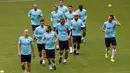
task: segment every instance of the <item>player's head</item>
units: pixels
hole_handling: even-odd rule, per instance
[[[27,37],[28,37],[28,29],[25,29],[24,32],[24,36]]]
[[[34,9],[38,9],[38,5],[36,4],[34,4]]]
[[[109,15],[108,17],[108,21],[111,22],[113,21],[114,17],[114,15]]]
[[[82,11],[83,9],[83,5],[81,5],[83,4],[79,5],[79,10]]]
[[[61,26],[62,25],[66,24],[65,23],[65,19],[64,18],[60,19]]]
[[[74,18],[76,21],[79,17],[79,14],[78,13],[74,13]]]
[[[44,23],[44,19],[41,19],[40,21],[40,25],[43,25]]]
[[[68,7],[69,12],[72,12],[73,11],[73,7],[74,6],[70,5]]]
[[[54,11],[58,11],[58,6],[56,5],[53,6],[54,10]]]
[[[60,4],[59,2],[60,6],[62,6],[64,5],[64,0],[60,0]]]
[[[50,25],[47,25],[46,28],[46,32],[51,32],[52,30],[52,29]]]

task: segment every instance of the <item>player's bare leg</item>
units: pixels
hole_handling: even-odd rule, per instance
[[[105,50],[106,50],[105,57],[108,58],[109,56],[110,50],[109,52],[110,48],[111,47],[107,47]]]
[[[53,69],[56,70],[56,68],[55,59],[51,59],[51,60],[53,64]]]
[[[41,53],[42,57],[42,65],[45,66],[46,55],[45,50],[42,50],[42,55]]]
[[[72,36],[69,40],[69,44],[70,54],[74,53],[73,52],[73,46],[72,48],[73,45],[72,40]]]
[[[25,62],[22,62],[21,65],[21,67],[24,73],[26,73],[25,64]]]
[[[31,71],[31,63],[27,63],[28,69],[28,73],[32,72]]]
[[[64,63],[65,65],[67,63],[68,55],[68,50],[65,50],[65,54]]]

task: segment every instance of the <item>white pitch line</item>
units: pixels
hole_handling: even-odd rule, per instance
[[[0,1],[0,3],[4,3],[15,2],[20,2],[31,1],[37,1],[35,0],[11,0],[9,1]]]

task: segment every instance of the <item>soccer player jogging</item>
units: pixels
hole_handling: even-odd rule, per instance
[[[67,6],[64,5],[64,0],[60,0],[60,4],[59,2],[60,5],[58,6],[58,10],[64,14],[67,12],[68,12],[68,10]]]
[[[51,26],[47,25],[49,26],[46,26],[46,32],[44,33],[41,41],[44,43],[45,43],[46,56],[47,56],[49,68],[51,72],[54,68],[54,70],[56,70],[55,57],[55,43],[57,42],[57,38],[56,33],[51,31]],[[51,63],[53,63],[53,69],[52,67]]]
[[[64,65],[65,64],[66,64],[68,56],[69,45],[68,40],[69,38],[70,40],[71,34],[71,30],[69,25],[65,23],[65,19],[61,19],[59,24],[57,26],[56,30],[58,34],[58,38],[59,42],[60,52],[59,63],[63,62],[62,61],[62,56],[65,49]],[[68,34],[68,32],[69,32],[69,33]]]
[[[118,21],[114,15],[109,15],[108,20],[109,21],[104,22],[104,24],[102,28],[102,31],[105,32],[105,40],[106,48],[106,52],[105,57],[108,58],[109,56],[110,45],[112,44],[112,46],[113,50],[112,48],[111,62],[115,62],[114,58],[116,51],[116,44],[117,46],[115,35],[116,37],[116,26],[120,26],[121,25],[119,21]]]
[[[68,12],[65,13],[65,18],[66,20],[68,25],[70,26],[71,22],[70,24],[71,20],[73,20],[74,16],[74,14],[72,5],[69,5],[68,8]],[[73,51],[72,44],[72,36],[69,40],[70,53],[70,55]]]
[[[83,23],[83,22],[80,18],[79,20],[79,15],[80,14],[76,13],[74,14],[74,18],[71,22],[72,35],[73,39],[74,53],[74,55],[79,55],[80,44],[81,42],[82,31],[85,26]]]
[[[83,7],[83,5],[79,5],[79,9],[75,12],[79,14],[79,17],[83,22],[85,26],[82,36],[82,41],[85,42],[86,30],[86,20],[88,15],[87,14],[87,9],[86,11]]]
[[[62,13],[63,12],[58,11],[58,6],[56,5],[54,6],[54,10],[55,11],[51,12],[51,20],[53,23],[53,28],[55,32],[56,25],[59,23],[60,23],[60,19],[65,17],[64,16]],[[57,44],[56,48],[59,49],[59,45]]]
[[[40,25],[40,19],[43,15],[41,10],[39,8],[38,10],[38,5],[36,4],[34,4],[34,9],[31,9],[28,14],[29,19],[30,18],[32,26],[32,28],[33,32],[36,28],[37,27]]]
[[[34,32],[34,35],[37,39],[37,45],[39,53],[40,60],[40,64],[43,64],[44,67],[45,63],[45,58],[46,60],[45,51],[45,44],[44,44],[41,42],[42,36],[45,32],[44,19],[41,19],[40,22],[40,26],[37,27]]]
[[[22,69],[24,72],[25,73],[26,73],[25,64],[26,61],[27,63],[28,69],[28,73],[32,72],[31,71],[31,51],[32,49],[33,57],[35,57],[34,47],[33,46],[33,42],[32,38],[28,36],[28,30],[26,30],[28,29],[24,30],[24,36],[22,36],[19,38],[18,45],[18,54],[21,59],[21,65]]]

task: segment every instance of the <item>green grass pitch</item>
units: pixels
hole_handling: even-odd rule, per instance
[[[76,11],[77,5],[82,4],[84,5],[84,8],[88,10],[87,29],[87,34],[86,38],[89,42],[87,43],[82,44],[81,50],[80,52],[80,56],[77,56],[69,55],[69,57],[67,65],[59,64],[57,62],[57,70],[52,72],[55,73],[130,73],[130,31],[130,21],[130,0],[65,0],[65,5],[72,4]],[[33,4],[36,3],[40,6],[38,7],[43,10],[44,17],[46,25],[47,24],[52,24],[50,21],[50,13],[53,9],[52,7],[53,5],[58,3],[57,0],[29,0],[0,0],[0,70],[4,70],[5,72],[6,73],[22,73],[22,71],[20,67],[20,60],[17,54],[17,43],[19,36],[23,35],[23,30],[27,28],[28,29],[30,30],[30,36],[32,36],[30,21],[27,15],[29,10],[33,8]],[[116,57],[116,62],[111,64],[110,59],[105,59],[104,55],[105,51],[104,40],[104,34],[101,30],[103,23],[107,20],[107,16],[110,14],[114,14],[121,23],[122,25],[121,27],[117,27],[117,44],[118,42]],[[50,73],[48,66],[44,67],[43,68],[40,64],[39,66],[39,62],[38,53],[36,59],[32,59],[32,72],[30,73]],[[112,7],[108,7],[108,4],[112,4]],[[36,44],[35,48],[37,52]]]

